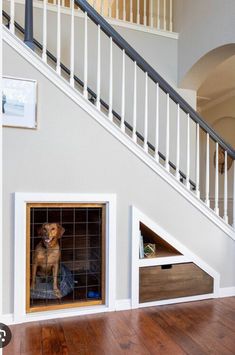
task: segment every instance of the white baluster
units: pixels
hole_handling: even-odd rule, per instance
[[[186,186],[189,190],[190,188],[190,157],[190,116],[191,115],[187,114],[187,149],[187,160],[186,177]]]
[[[98,39],[97,48],[97,93],[96,106],[100,111],[100,85],[101,79],[100,81],[101,73],[101,38],[101,32],[100,25],[98,25],[97,28],[97,41]]]
[[[130,0],[130,21],[132,24],[133,20],[133,0]]]
[[[217,142],[216,143],[216,150],[215,167],[215,205],[214,210],[217,215],[219,215],[218,197],[219,189],[219,146]]]
[[[167,105],[166,122],[166,146],[165,167],[168,172],[170,170],[169,161],[169,133],[170,109],[170,98],[168,92],[167,95]]]
[[[123,0],[123,20],[126,21],[126,0]]]
[[[112,119],[113,117],[112,111],[113,99],[113,44],[112,37],[110,37],[110,65],[109,82],[109,118]]]
[[[176,150],[176,176],[177,180],[180,180],[180,106],[181,105],[177,104],[177,133]]]
[[[225,161],[224,170],[225,168],[224,175],[224,219],[227,224],[228,222],[228,182],[227,165],[227,151],[225,151],[225,155],[224,157]]]
[[[137,117],[137,65],[135,61],[134,64],[134,80],[133,97],[133,130],[132,137],[135,142],[137,141],[136,131]]]
[[[65,7],[65,0],[62,0],[62,7]]]
[[[108,7],[108,17],[112,17],[112,0],[109,0]]]
[[[145,106],[144,123],[144,149],[147,153],[148,151],[148,74],[146,71],[145,76]]]
[[[15,0],[11,0],[10,3],[10,26],[9,28],[12,33],[16,32],[15,31],[15,24],[14,26],[15,18]]]
[[[150,26],[153,27],[153,22],[154,24],[153,17],[153,0],[150,0],[150,16],[149,14],[150,18]]]
[[[57,9],[57,59],[56,70],[59,75],[61,74],[60,60],[61,56],[61,7],[60,0],[58,0]]]
[[[158,163],[159,161],[159,153],[158,155],[159,149],[159,83],[157,83],[156,86],[156,119],[155,136],[155,158]]]
[[[104,16],[104,0],[101,0],[101,15]]]
[[[119,19],[119,0],[116,0],[116,19]]]
[[[209,194],[210,188],[209,184],[210,178],[210,142],[210,137],[208,133],[207,132],[206,147],[206,181],[205,202],[208,207],[210,207],[210,201]]]
[[[121,130],[125,132],[125,50],[123,50],[122,53],[122,93],[121,110]]]
[[[157,25],[158,31],[161,27],[160,18],[160,0],[157,0]]]
[[[56,0],[53,0],[53,4],[56,5],[57,4]]]
[[[93,2],[93,7],[96,11],[97,9],[97,1],[95,0]]]
[[[140,24],[140,0],[137,0],[137,24]]]
[[[164,5],[163,16],[164,26],[164,30],[166,30],[166,0],[164,0]]]
[[[199,199],[200,197],[200,127],[198,123],[197,122],[197,126],[196,143],[196,195]]]
[[[73,88],[74,86],[74,0],[71,0],[71,37],[70,54],[70,84]]]
[[[147,25],[147,21],[146,8],[146,3],[147,5],[146,0],[144,0],[144,25],[146,26]]]
[[[44,62],[47,62],[47,0],[43,0],[43,45],[42,54],[42,58]]]
[[[84,17],[84,85],[83,94],[86,99],[88,98],[87,86],[88,68],[88,40],[87,25],[88,19],[87,12],[85,12]]]
[[[173,29],[173,18],[172,11],[173,9],[172,4],[172,0],[170,0],[170,6],[169,4],[170,8],[170,22],[169,29],[172,33]]]

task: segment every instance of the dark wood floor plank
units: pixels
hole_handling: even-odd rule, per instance
[[[50,321],[52,320],[44,322],[41,322],[42,330],[42,351],[43,355],[64,355],[63,352],[64,351],[63,342],[64,340],[62,336],[58,334],[58,326],[55,320]],[[62,345],[61,343],[62,340]]]
[[[179,305],[172,315],[168,313],[168,317],[173,317],[174,321],[174,327],[179,328],[189,337],[202,348],[202,350],[209,354],[212,350],[214,354],[231,354],[226,344],[222,344],[220,340],[217,336],[222,329],[223,326],[220,324],[219,319],[216,319],[216,315],[213,311],[212,318],[207,315],[207,319],[205,316],[205,312],[201,309],[196,309],[195,307],[193,314],[189,313],[189,310],[185,309],[180,305]]]
[[[187,334],[179,321],[174,319],[169,312],[166,311],[166,307],[159,312],[160,313],[153,311],[151,315],[150,315],[152,319],[156,321],[161,328],[165,330],[176,344],[177,344],[187,353],[191,355],[205,355],[206,353],[203,348],[202,346],[201,346],[197,343]]]
[[[93,342],[93,341],[90,336],[88,324],[86,318],[87,317],[77,317],[75,318],[77,319],[73,318],[66,319],[61,322],[61,325],[63,329],[67,345],[69,355],[76,355],[76,354],[80,355],[87,354],[88,345]]]
[[[108,320],[108,314],[102,315],[101,314],[96,316],[97,315],[88,316],[88,320],[90,327],[93,331],[93,335],[96,345],[97,349],[103,350],[103,354],[107,354],[108,355],[112,353],[113,354],[117,355],[122,354],[122,351],[119,346],[113,335],[111,328],[109,327]]]
[[[142,342],[151,354],[155,355],[156,354],[172,354],[183,355],[187,353],[170,338],[169,334],[162,329],[157,323],[148,316],[146,316],[146,309],[143,310],[129,311],[125,313],[125,317],[129,320],[130,326],[134,328]]]
[[[20,354],[21,350],[21,345],[22,333],[23,327],[21,327],[18,325],[12,325],[10,327],[12,334],[12,339],[8,346],[3,349],[3,355],[9,355],[16,354]]]
[[[42,353],[42,347],[41,328],[40,323],[32,322],[34,323],[26,323],[26,324],[22,326],[21,339],[21,352],[24,353],[30,352],[33,355],[41,355]]]
[[[198,307],[197,312],[197,320],[200,319],[205,324],[203,328],[201,323],[199,329],[202,336],[202,332],[206,333],[208,337],[208,341],[219,351],[219,349],[223,350],[228,349],[229,352],[235,353],[235,326],[230,328],[231,320],[229,317],[229,323],[228,320],[229,313],[222,312],[218,312],[217,302],[215,300],[208,304],[202,304]],[[193,317],[192,314],[188,315],[186,307],[184,309],[182,306],[179,310],[184,317],[187,321]],[[192,319],[195,324],[195,310],[194,313],[194,318]],[[233,324],[235,320],[235,313],[233,317]],[[204,337],[204,343],[205,341],[205,335]]]
[[[215,355],[235,355],[235,297],[209,300],[157,307],[143,308],[138,310],[107,313],[47,321],[28,323],[11,326],[13,335],[11,343],[3,350],[3,355],[133,355],[204,355],[208,354]]]

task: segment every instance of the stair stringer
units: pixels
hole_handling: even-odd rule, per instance
[[[59,75],[35,53],[30,49],[19,39],[13,34],[2,24],[3,34],[3,40],[30,64],[36,68],[41,73],[86,112],[126,147],[151,169],[156,173],[168,184],[172,187],[204,215],[224,232],[234,240],[235,240],[235,230],[204,203],[192,192],[186,189],[184,185],[180,182],[159,163],[147,153],[129,137],[124,133],[104,114],[100,111],[90,102],[86,99],[76,90],[65,79]]]
[[[132,206],[132,217],[131,239],[132,243],[131,270],[131,308],[135,309],[141,307],[155,306],[167,304],[179,303],[191,301],[196,301],[204,299],[216,298],[219,297],[220,274],[204,261],[186,247],[159,225],[153,221],[136,207]],[[174,256],[161,258],[158,259],[159,265],[192,262],[208,274],[214,279],[213,293],[195,296],[191,296],[144,303],[139,303],[139,267],[144,265],[144,260],[139,258],[139,249],[140,221],[144,224],[168,243],[180,252],[182,255],[175,257]],[[149,264],[152,263],[154,266],[154,259],[148,259],[148,266],[153,266]]]

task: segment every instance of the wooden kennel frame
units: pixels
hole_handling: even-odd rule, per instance
[[[70,308],[91,306],[104,305],[106,300],[105,290],[106,288],[105,276],[106,274],[106,247],[105,243],[106,237],[106,204],[100,203],[62,203],[58,202],[54,203],[44,202],[42,203],[27,203],[26,206],[26,313],[46,311],[53,310],[65,309]],[[54,300],[56,304],[45,305],[31,306],[30,301],[30,279],[31,273],[30,260],[31,244],[30,246],[31,234],[30,230],[31,216],[31,208],[65,208],[63,209],[70,208],[78,208],[90,209],[101,208],[101,248],[100,246],[101,254],[101,299],[88,300],[68,302],[69,303],[61,303],[60,304],[58,300]]]

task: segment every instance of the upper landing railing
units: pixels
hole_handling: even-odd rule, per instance
[[[56,54],[52,56],[47,45],[52,28],[48,31],[47,17],[48,3],[44,0],[42,4],[42,43],[41,47],[42,60],[50,65],[48,58],[53,59],[57,73],[61,76],[61,70],[66,73],[71,86],[83,93],[84,98],[94,103],[96,107],[140,148],[158,164],[164,167],[166,171],[184,184],[186,189],[202,201],[227,223],[234,226],[235,218],[234,198],[235,192],[235,150],[223,140],[172,87],[132,48],[86,0],[74,0],[70,9],[70,29],[66,44],[66,48],[70,47],[70,52],[69,70],[62,62],[63,57],[61,40],[63,29],[63,25],[60,2],[56,5],[57,11],[55,15],[56,25],[56,42]],[[33,0],[26,0],[25,39],[27,44],[33,47],[32,25],[31,20],[26,18],[31,16],[30,8]],[[15,32],[14,7],[14,1],[11,0],[9,24],[10,31]],[[77,12],[79,7],[84,13],[84,17],[78,21]],[[75,46],[78,42],[80,51],[77,58]],[[82,26],[79,31],[75,31],[75,21],[77,26]],[[79,67],[75,67],[79,60],[83,60]],[[89,77],[92,70],[93,76]]]
[[[166,31],[173,32],[173,0],[89,0],[88,3],[103,17],[109,18],[111,19],[124,21],[131,24],[142,25],[146,27],[146,29],[150,28],[162,31]],[[66,8],[70,8],[73,2],[70,0],[61,0],[61,6]],[[57,5],[58,0],[47,0],[47,3]]]

